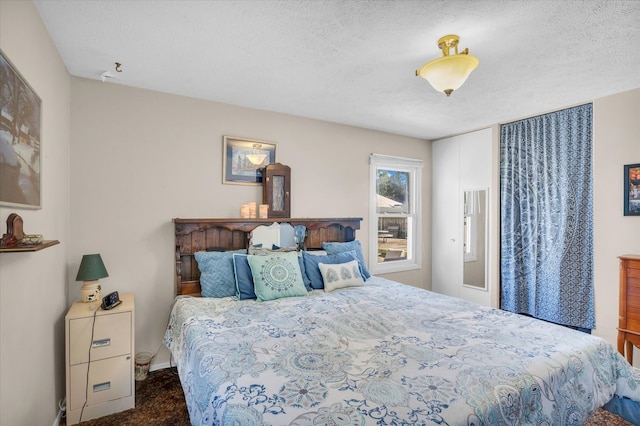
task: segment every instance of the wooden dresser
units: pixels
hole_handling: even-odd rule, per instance
[[[620,261],[619,286],[619,320],[617,346],[620,353],[625,356],[628,362],[632,365],[633,357],[633,346],[640,346],[640,255],[624,255],[619,257]]]

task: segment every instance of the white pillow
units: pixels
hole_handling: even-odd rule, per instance
[[[358,261],[356,259],[349,262],[338,264],[328,264],[320,263],[318,264],[324,283],[324,291],[329,292],[339,288],[364,286],[364,281],[361,274]]]

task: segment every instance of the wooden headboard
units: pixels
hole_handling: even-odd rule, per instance
[[[252,230],[261,225],[269,226],[275,222],[292,224],[292,226],[305,225],[307,230],[303,245],[304,249],[321,249],[323,242],[346,242],[355,240],[355,231],[359,229],[362,218],[324,218],[314,219],[310,218],[246,219],[237,218],[221,219],[190,219],[174,218],[175,232],[175,279],[177,295],[200,295],[200,273],[196,262],[193,253],[213,248],[218,249],[231,250],[248,248]]]

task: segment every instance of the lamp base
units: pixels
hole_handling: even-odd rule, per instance
[[[93,281],[85,281],[81,289],[82,301],[86,303],[92,302],[99,301],[100,297],[100,286],[97,280]]]

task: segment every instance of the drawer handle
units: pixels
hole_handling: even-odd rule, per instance
[[[93,385],[93,391],[94,393],[97,392],[108,390],[110,389],[110,382],[104,382],[102,383],[101,383]]]
[[[92,346],[94,348],[98,348],[111,345],[110,344],[110,338],[105,338],[107,339],[102,339],[93,341]]]

